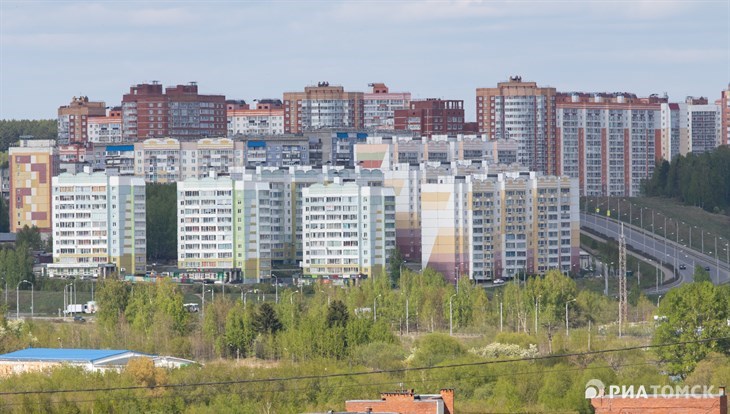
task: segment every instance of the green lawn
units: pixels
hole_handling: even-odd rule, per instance
[[[730,216],[710,213],[705,211],[698,207],[686,206],[670,199],[651,197],[621,198],[615,197],[588,197],[581,200],[581,210],[595,213],[597,208],[601,210],[599,214],[606,215],[610,205],[610,216],[614,218],[619,217],[619,210],[621,220],[643,228],[663,236],[675,240],[684,245],[689,246],[691,236],[691,247],[711,256],[715,255],[715,241],[717,236],[718,259],[722,261],[728,261],[730,233]]]

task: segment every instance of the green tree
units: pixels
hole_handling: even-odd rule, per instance
[[[0,151],[6,151],[11,146],[15,145],[20,138],[31,136],[35,139],[57,139],[57,120],[0,120]]]
[[[730,341],[716,338],[727,338],[730,334],[730,328],[727,323],[728,315],[728,296],[721,294],[726,290],[716,287],[710,282],[698,282],[683,285],[677,288],[670,290],[662,301],[657,311],[661,321],[655,332],[653,339],[653,344],[668,344],[678,342],[688,342],[702,340],[703,342],[692,343],[656,348],[657,355],[665,362],[670,373],[684,377],[693,370],[697,363],[705,357],[709,352],[728,352]]]
[[[241,302],[237,302],[231,309],[226,318],[225,331],[225,342],[230,351],[236,355],[245,357],[250,354],[252,345],[256,334],[250,315],[244,307]]]
[[[4,198],[0,197],[0,232],[5,233],[9,232],[9,209],[8,202]]]
[[[345,304],[340,300],[334,300],[328,307],[326,319],[327,326],[330,328],[337,326],[343,328],[347,326],[349,316],[347,308]]]
[[[16,245],[24,245],[28,246],[31,250],[43,250],[46,246],[44,242],[41,237],[39,229],[35,226],[30,227],[26,224],[21,230],[16,233]]]
[[[433,333],[420,338],[416,343],[416,348],[410,361],[412,366],[417,367],[432,366],[437,365],[445,360],[454,359],[463,356],[466,352],[463,346],[454,338],[448,335],[439,333]]]
[[[147,252],[148,260],[152,261],[173,260],[177,259],[177,193],[175,184],[170,184],[148,183],[146,186],[146,194]]]
[[[711,276],[710,276],[709,272],[705,270],[702,266],[698,265],[696,265],[694,270],[693,281],[696,282],[712,282]]]
[[[279,319],[275,309],[268,303],[264,303],[260,305],[258,313],[254,322],[254,327],[256,332],[262,334],[275,334],[281,330],[284,327]]]
[[[391,250],[389,261],[389,273],[391,278],[391,282],[392,286],[398,286],[400,281],[401,273],[401,267],[405,262],[399,249],[397,247]]]
[[[96,295],[96,299],[99,305],[96,317],[98,324],[108,330],[112,331],[116,328],[127,307],[129,298],[129,284],[117,279],[110,278],[102,281],[99,285]]]

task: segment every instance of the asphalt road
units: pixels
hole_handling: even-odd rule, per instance
[[[679,274],[678,284],[693,281],[694,265],[710,268],[710,276],[714,284],[721,284],[730,282],[730,270],[727,263],[718,260],[713,256],[709,256],[690,249],[674,241],[654,235],[639,228],[624,223],[624,233],[627,245],[634,250],[655,258],[665,264],[672,264]],[[581,228],[589,229],[599,234],[618,240],[620,232],[620,224],[615,220],[605,217],[581,212]],[[685,265],[687,269],[679,269],[680,265]]]

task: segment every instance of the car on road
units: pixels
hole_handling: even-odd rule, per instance
[[[86,319],[84,317],[80,316],[74,316],[73,321],[77,323],[85,323],[86,321]]]
[[[495,279],[493,282],[494,285],[500,285],[505,283],[506,282],[502,279]]]
[[[686,269],[686,265],[684,264],[680,264],[679,267],[679,269],[684,270]]]
[[[705,266],[704,269],[706,271],[710,271],[710,266]]]

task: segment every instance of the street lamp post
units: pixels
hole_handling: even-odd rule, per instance
[[[717,275],[717,283],[720,283],[720,261],[717,257],[717,236],[715,236],[715,272]]]
[[[375,323],[377,320],[377,298],[381,296],[379,293],[377,296],[374,296],[373,305],[373,314],[374,318],[373,319]]]
[[[569,303],[576,301],[576,299],[574,298],[570,300],[568,300],[565,304],[565,308],[566,328],[566,336],[569,336],[569,318],[568,307]]]
[[[275,290],[275,303],[278,304],[278,287],[279,281],[278,283],[279,278],[275,275],[272,273],[271,272],[271,277],[276,279]]]
[[[449,326],[450,336],[453,336],[453,306],[452,301],[456,294],[452,294],[450,298],[449,299]]]
[[[408,310],[410,307],[408,303],[408,295],[406,295],[406,334],[407,336],[410,332],[410,328],[408,318]]]
[[[23,280],[19,282],[18,283],[16,287],[16,319],[19,319],[19,286],[24,283],[27,283],[31,285],[31,318],[35,317],[34,316],[34,288],[33,283],[27,280]]]
[[[539,307],[539,300],[541,297],[541,295],[538,295],[535,300],[535,333],[537,336],[538,330],[538,325]]]

